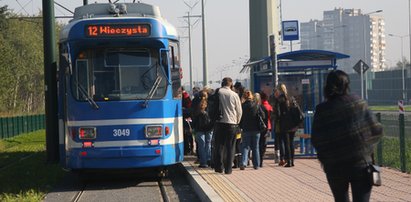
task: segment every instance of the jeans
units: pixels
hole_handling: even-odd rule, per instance
[[[249,150],[251,147],[252,155],[253,168],[258,168],[260,164],[260,155],[259,146],[260,132],[258,131],[245,131],[243,132],[242,153],[242,165],[246,167],[248,160],[248,156]]]
[[[280,160],[284,160],[285,159],[285,155],[286,139],[285,141],[287,133],[283,133],[282,132],[274,134],[276,135],[276,140],[275,138],[276,142],[278,139],[278,149],[275,150],[279,150],[280,156]]]
[[[361,167],[341,167],[330,169],[329,168],[327,174],[326,172],[327,179],[335,200],[335,202],[349,202],[349,193],[348,188],[351,183],[351,189],[353,197],[353,202],[368,202],[370,198],[372,186],[370,180],[369,182],[368,174],[365,166]]]
[[[211,131],[201,132],[203,131],[196,131],[196,139],[198,151],[199,156],[200,166],[205,166],[207,165],[207,161],[211,160],[211,141],[213,132]]]

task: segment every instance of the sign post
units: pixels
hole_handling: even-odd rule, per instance
[[[354,65],[353,69],[359,74],[360,74],[361,91],[361,98],[364,99],[364,81],[363,76],[364,78],[364,74],[369,68],[369,67],[364,61],[360,60]]]
[[[290,51],[292,51],[292,41],[295,40],[299,40],[299,30],[298,21],[296,20],[292,20],[288,21],[283,21],[282,24],[282,31],[283,41],[290,41]]]

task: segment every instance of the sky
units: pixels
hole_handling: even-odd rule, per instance
[[[235,79],[245,79],[248,75],[239,73],[243,63],[249,58],[249,11],[248,0],[205,0],[205,10],[208,76],[209,80],[221,80],[222,77],[229,76]],[[408,6],[410,0],[305,0],[282,0],[282,20],[297,20],[302,23],[314,19],[323,20],[323,11],[336,8],[355,9],[361,9],[363,13],[367,13],[382,9],[384,11],[376,14],[384,17],[385,23],[386,47],[385,53],[388,67],[394,65],[401,59],[401,39],[397,37],[391,37],[387,34],[401,35],[400,36],[408,35],[409,15]],[[183,17],[191,10],[192,15],[201,15],[201,0],[141,0],[141,2],[159,6],[163,17],[177,28],[181,37],[183,76],[183,84],[187,85],[189,81],[189,65],[188,40],[187,21]],[[202,81],[202,50],[201,19],[192,27],[192,35],[193,81]],[[42,0],[0,0],[0,6],[7,5],[17,13],[26,14],[38,13],[42,8]],[[54,0],[72,11],[83,4],[83,0]],[[403,55],[409,62],[410,54],[410,43],[408,36],[403,39]],[[71,15],[67,10],[55,5],[55,16]],[[89,0],[89,3],[105,3],[109,0]],[[285,52],[289,51],[289,46],[285,45],[279,50]],[[132,2],[132,0],[121,0],[118,2]],[[300,48],[296,45],[293,50]]]

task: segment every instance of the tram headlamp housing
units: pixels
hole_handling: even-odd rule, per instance
[[[148,138],[158,138],[162,137],[162,130],[163,126],[161,125],[146,125],[145,128],[145,137]]]
[[[84,140],[96,139],[96,128],[92,127],[80,127],[79,130],[79,139]]]

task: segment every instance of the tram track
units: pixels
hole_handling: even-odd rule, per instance
[[[71,202],[79,202],[81,198],[82,194],[83,196],[84,190],[83,188],[82,190],[77,192],[77,194],[76,194]]]
[[[59,202],[66,201],[73,202],[106,201],[128,201],[132,202],[137,201],[161,201],[166,202],[189,201],[199,201],[199,199],[184,176],[181,165],[169,166],[169,173],[165,170],[158,171],[154,169],[143,171],[130,170],[122,172],[120,171],[98,172],[93,171],[89,172],[79,172],[78,174],[72,173],[68,176],[63,184],[47,195],[44,202]]]
[[[166,189],[163,182],[163,178],[160,178],[158,181],[158,183],[161,194],[163,201],[164,202],[168,202],[170,201],[168,196],[167,193]]]

